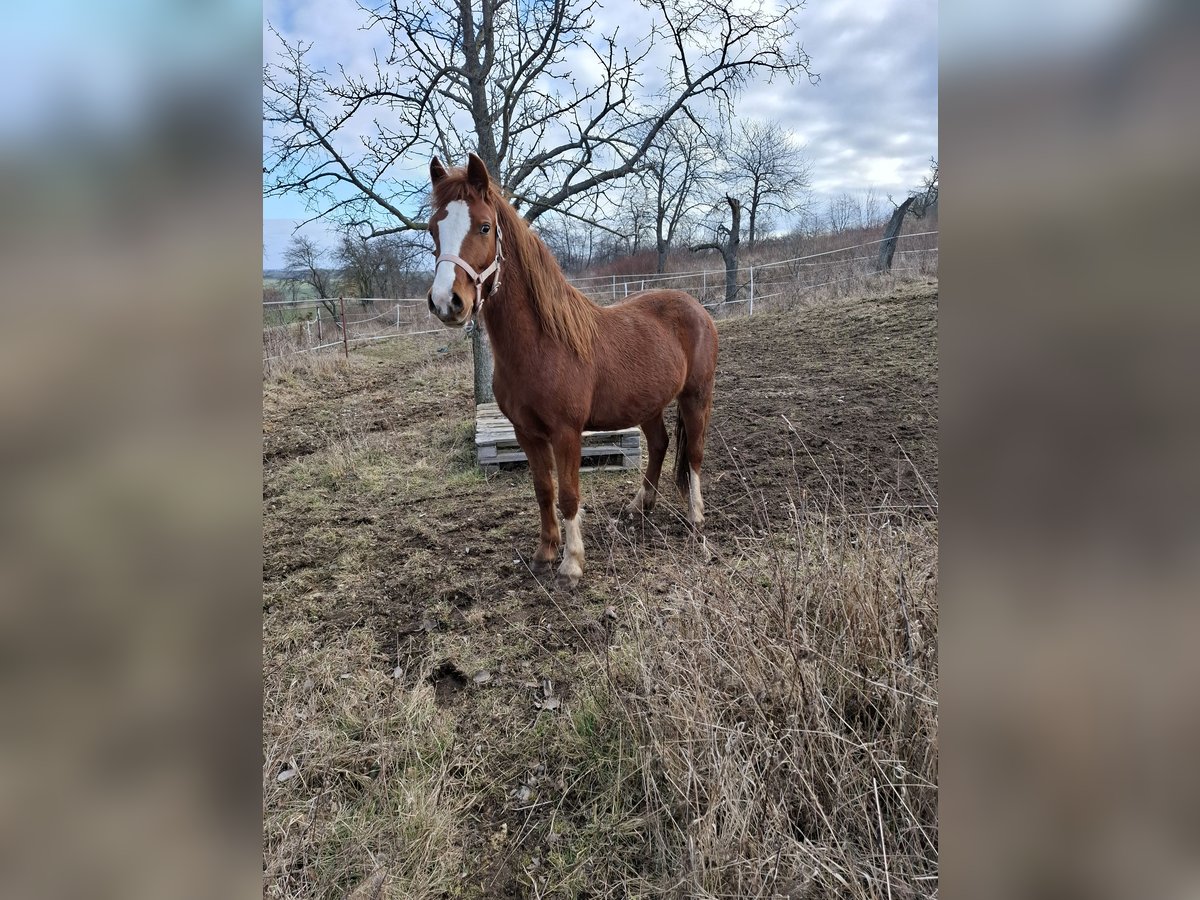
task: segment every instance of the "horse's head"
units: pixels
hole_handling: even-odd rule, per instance
[[[499,285],[501,258],[501,233],[487,169],[482,160],[472,152],[465,170],[448,172],[436,156],[430,165],[433,199],[429,229],[434,241],[436,263],[433,283],[428,295],[429,308],[444,324],[457,327],[465,323]]]

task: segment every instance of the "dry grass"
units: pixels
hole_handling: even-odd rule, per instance
[[[678,896],[682,897],[903,898],[937,894],[937,786],[936,526],[931,521],[879,516],[833,518],[794,511],[790,526],[744,541],[714,565],[684,552],[674,564],[674,587],[663,594],[660,579],[628,586],[616,602],[622,624],[613,647],[591,662],[591,688],[577,699],[551,750],[552,770],[578,773],[557,795],[554,830],[531,835],[527,843],[555,848],[528,873],[532,895],[560,897]]]
[[[267,634],[265,650],[266,679],[269,685],[264,706],[264,858],[268,897],[341,897],[380,868],[386,869],[389,897],[438,898],[461,867],[461,821],[469,799],[449,770],[454,738],[453,722],[436,708],[432,687],[423,680],[406,689],[382,670],[382,656],[371,634],[354,628],[335,646],[322,646],[304,626],[297,626],[282,634]]]
[[[265,347],[266,351],[276,351],[264,357],[263,366],[264,381],[277,383],[299,378],[314,380],[331,377],[347,370],[348,366],[345,356],[340,352],[334,353],[326,351],[306,353],[290,352],[279,347]]]
[[[898,525],[866,519],[853,524],[797,515],[794,530],[739,558],[730,570],[695,572],[663,603],[639,596],[629,666],[636,675],[637,723],[655,751],[669,795],[681,814],[665,819],[664,834],[683,844],[682,873],[691,896],[898,897],[927,893],[937,876],[936,619],[935,535],[931,524]]]
[[[674,588],[631,587],[615,600],[621,622],[611,647],[582,662],[581,690],[558,717],[541,716],[535,727],[516,732],[477,733],[472,753],[455,752],[455,713],[437,708],[426,670],[400,682],[382,672],[382,655],[369,634],[353,629],[335,646],[315,647],[305,627],[268,639],[265,767],[267,896],[338,897],[381,867],[388,871],[387,897],[488,896],[465,887],[473,865],[461,853],[480,796],[511,786],[494,781],[489,757],[542,761],[544,775],[530,775],[529,809],[544,808],[516,834],[499,834],[524,872],[530,896],[566,898],[653,896],[702,897],[897,898],[935,895],[937,882],[937,782],[936,527],[929,522],[870,517],[843,521],[797,514],[790,528],[757,538],[716,567],[685,555],[674,563]],[[298,775],[280,784],[277,774],[294,766]]]
[[[531,546],[536,521],[523,472],[484,480],[471,464],[471,424],[455,416],[469,403],[470,365],[465,340],[438,352],[440,342],[389,344],[321,370],[319,360],[272,373],[265,381],[267,573],[264,625],[264,896],[273,898],[408,897],[683,898],[900,898],[937,895],[937,525],[930,515],[844,509],[836,474],[820,498],[784,478],[751,515],[733,519],[710,507],[710,558],[685,537],[677,498],[665,496],[650,522],[614,523],[607,516],[628,498],[633,480],[619,473],[588,477],[588,583],[578,595],[556,594],[511,559]],[[454,695],[442,695],[434,673],[449,660],[466,681]],[[718,444],[711,452],[713,477],[738,475]],[[535,708],[543,680],[553,680],[557,709]]]

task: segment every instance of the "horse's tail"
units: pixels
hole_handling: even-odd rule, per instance
[[[675,479],[677,487],[681,494],[686,497],[689,495],[689,457],[688,436],[682,412],[677,410],[676,432],[675,436],[676,448]]]

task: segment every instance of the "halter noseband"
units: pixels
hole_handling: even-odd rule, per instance
[[[473,267],[460,257],[453,254],[443,254],[437,257],[435,267],[444,261],[448,261],[462,269],[474,282],[476,289],[476,296],[472,314],[477,314],[482,308],[485,299],[495,293],[501,284],[499,275],[500,265],[503,260],[502,243],[502,229],[497,221],[496,226],[496,239],[497,247],[496,256],[490,265],[481,272],[476,272]],[[482,289],[483,283],[493,274],[497,275],[486,297]]]

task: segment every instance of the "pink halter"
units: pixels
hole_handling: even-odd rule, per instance
[[[499,275],[500,265],[503,260],[502,243],[502,229],[497,221],[496,228],[496,235],[497,251],[496,256],[490,265],[481,272],[476,272],[471,265],[461,258],[452,254],[444,254],[439,256],[435,263],[435,267],[443,261],[448,261],[462,269],[474,282],[476,289],[475,304],[473,308],[473,314],[477,314],[482,308],[485,298],[482,288],[483,284],[493,273],[497,275],[486,297],[495,294],[500,285]]]

